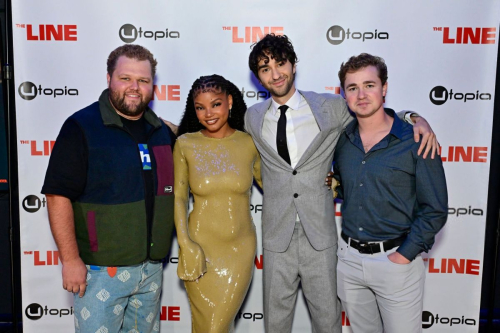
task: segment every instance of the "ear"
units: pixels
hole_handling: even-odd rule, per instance
[[[387,92],[388,84],[387,80],[383,86],[383,97],[385,97]]]
[[[293,66],[293,74],[297,73],[296,72],[296,62]]]
[[[108,72],[107,77],[107,83],[109,89],[111,77]]]
[[[229,109],[231,109],[233,104],[233,99],[232,95],[228,95],[228,99]]]

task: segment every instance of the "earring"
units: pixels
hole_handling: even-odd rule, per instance
[[[231,118],[231,112],[232,108],[230,108],[229,111],[229,118]]]

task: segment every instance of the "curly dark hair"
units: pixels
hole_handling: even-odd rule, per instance
[[[292,66],[299,61],[297,57],[290,39],[285,35],[276,35],[273,33],[267,35],[258,42],[255,43],[251,46],[252,50],[249,56],[249,67],[256,77],[259,78],[258,73],[258,64],[263,58],[266,64],[269,62],[270,58],[275,60],[277,62],[281,62],[286,60],[290,62]]]
[[[142,46],[133,44],[126,44],[119,47],[112,51],[108,57],[107,62],[107,72],[111,77],[115,69],[117,61],[120,56],[126,56],[127,58],[134,59],[140,61],[148,60],[151,65],[152,77],[154,78],[156,71],[157,62],[153,55],[149,50]]]
[[[178,133],[179,136],[185,133],[190,133],[199,131],[205,128],[198,120],[194,105],[194,99],[199,94],[207,91],[224,92],[227,96],[232,95],[233,102],[230,116],[228,119],[228,123],[231,128],[244,132],[244,117],[247,107],[240,90],[231,82],[219,75],[214,74],[209,76],[203,76],[195,80],[188,95],[186,103],[186,107],[179,126]]]
[[[346,63],[342,63],[338,74],[341,84],[342,89],[344,90],[344,85],[347,73],[352,73],[369,66],[373,66],[377,68],[379,77],[383,85],[387,82],[388,76],[388,72],[387,67],[383,58],[366,53],[362,53],[357,56],[351,56]]]

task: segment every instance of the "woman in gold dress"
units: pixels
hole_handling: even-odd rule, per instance
[[[188,96],[186,107],[179,129],[179,137],[174,147],[175,193],[175,222],[179,247],[178,276],[184,281],[190,304],[192,317],[192,331],[197,333],[216,332],[232,332],[234,328],[234,319],[244,299],[251,281],[256,250],[256,231],[249,211],[251,189],[254,177],[260,186],[260,157],[250,136],[243,129],[246,106],[241,93],[234,84],[217,75],[200,77],[194,83]],[[194,196],[193,211],[188,215],[189,190]]]

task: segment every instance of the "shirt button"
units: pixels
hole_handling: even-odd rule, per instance
[[[362,164],[365,164],[366,162],[367,161],[362,161]]]
[[[293,198],[297,198],[299,196],[296,192],[293,196],[295,197]]]
[[[360,226],[359,231],[363,231],[363,228],[361,227]]]
[[[363,207],[362,206],[361,204],[359,207],[359,208],[361,211]]]
[[[360,183],[360,187],[364,186],[363,185],[363,183]]]
[[[294,175],[298,174],[297,173],[297,171],[295,170],[291,173]]]

